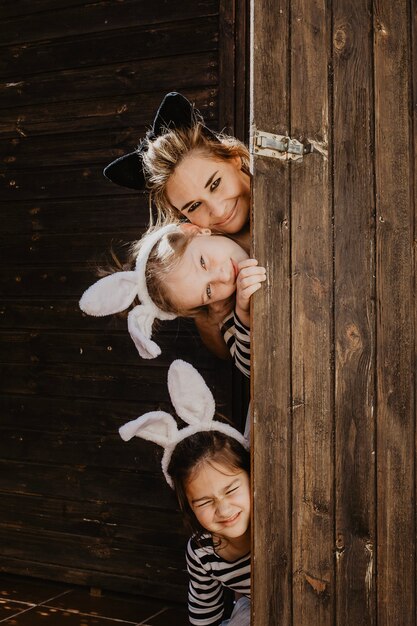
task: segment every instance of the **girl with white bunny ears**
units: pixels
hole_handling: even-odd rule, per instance
[[[81,311],[94,316],[104,316],[127,310],[137,299],[141,302],[128,313],[128,330],[142,358],[155,358],[161,352],[157,344],[151,339],[154,321],[174,319],[178,316],[193,317],[204,341],[204,333],[208,326],[216,325],[221,333],[223,350],[229,349],[237,367],[249,377],[250,359],[249,305],[250,298],[265,279],[265,269],[258,266],[256,259],[250,259],[241,246],[231,239],[211,234],[210,229],[202,229],[191,224],[173,223],[163,227],[152,228],[132,247],[131,270],[113,273],[99,280],[85,291],[80,301]],[[211,341],[208,347],[217,353],[218,346]]]
[[[177,359],[171,364],[168,374],[168,387],[172,403],[178,416],[188,425],[179,430],[175,418],[163,411],[153,411],[129,422],[120,428],[120,435],[126,442],[135,436],[157,443],[163,448],[162,469],[167,482],[175,490],[186,524],[192,535],[187,545],[186,556],[189,579],[189,622],[196,626],[248,626],[250,622],[250,524],[251,505],[249,472],[250,468],[248,442],[238,431],[228,424],[215,419],[215,404],[213,396],[199,373],[190,364]],[[228,587],[241,595],[235,606],[230,620],[223,621],[224,613],[223,587]]]

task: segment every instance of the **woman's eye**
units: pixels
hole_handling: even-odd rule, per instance
[[[196,202],[189,207],[187,212],[190,213],[195,211],[201,204],[201,202]]]
[[[219,178],[214,181],[213,182],[210,186],[210,191],[212,191],[216,189],[219,185],[221,180],[221,178]]]
[[[226,492],[228,494],[230,494],[234,492],[238,489],[240,488],[238,487],[236,487]]]
[[[200,260],[200,265],[204,268],[202,269],[206,269],[206,265],[203,257],[201,255]]]
[[[206,290],[206,294],[208,299],[211,299],[212,295],[211,285],[207,285]]]

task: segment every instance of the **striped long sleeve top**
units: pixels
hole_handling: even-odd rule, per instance
[[[227,345],[236,366],[246,377],[250,378],[250,328],[242,323],[233,310],[220,324],[220,330]]]
[[[193,537],[188,542],[186,555],[187,567],[189,578],[188,607],[190,624],[194,626],[219,626],[222,622],[224,607],[223,588],[227,587],[250,598],[250,553],[232,562],[226,561],[216,554],[210,534],[205,534],[198,542]]]

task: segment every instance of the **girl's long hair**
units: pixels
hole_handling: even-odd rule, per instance
[[[232,473],[243,470],[250,474],[250,459],[249,452],[236,440],[220,432],[214,431],[203,431],[186,438],[178,443],[172,455],[168,470],[173,482],[186,529],[198,542],[207,531],[198,521],[187,499],[186,490],[187,484],[204,463],[215,463],[230,469]]]

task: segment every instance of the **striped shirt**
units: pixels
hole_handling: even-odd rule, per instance
[[[231,354],[234,360],[236,366],[246,377],[250,378],[250,328],[242,323],[234,311],[232,311],[220,324],[220,330]]]
[[[188,607],[190,624],[197,626],[217,626],[221,624],[224,610],[223,587],[227,587],[250,598],[250,553],[232,562],[228,562],[217,555],[214,548],[211,534],[204,534],[198,543],[194,537],[189,540],[186,553],[187,568],[189,577]]]

